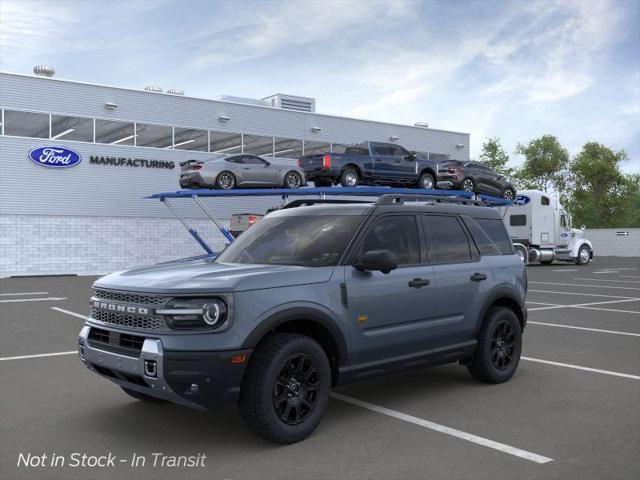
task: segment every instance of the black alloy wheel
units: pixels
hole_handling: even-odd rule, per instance
[[[502,371],[508,367],[513,358],[515,347],[515,335],[513,325],[504,319],[496,325],[492,336],[491,345],[491,360],[495,368]]]
[[[291,356],[283,364],[274,386],[272,399],[274,408],[280,420],[289,425],[296,425],[305,421],[315,408],[320,388],[320,380],[317,368],[313,360],[305,354],[298,353]]]

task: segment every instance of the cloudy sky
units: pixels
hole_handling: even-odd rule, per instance
[[[346,1],[318,0],[296,1],[142,1],[96,0],[60,1],[0,0],[0,70],[28,74],[35,63],[54,65],[60,78],[136,88],[152,83],[166,88],[177,87],[194,96],[213,98],[221,94],[260,98],[278,92],[315,97],[318,112],[408,124],[426,120],[431,127],[471,133],[472,155],[478,155],[484,137],[498,136],[511,154],[516,144],[546,133],[554,134],[574,154],[585,141],[597,141],[630,154],[625,171],[640,171],[640,0],[582,1]]]

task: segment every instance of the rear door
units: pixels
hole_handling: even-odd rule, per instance
[[[388,180],[393,178],[396,159],[390,146],[385,144],[371,143],[372,156],[374,165],[373,172],[373,177],[384,180]]]
[[[398,257],[399,267],[387,274],[380,272],[362,272],[351,266],[345,266],[345,280],[347,296],[349,327],[351,334],[353,364],[373,362],[423,351],[431,347],[430,335],[434,330],[432,323],[435,311],[433,281],[433,268],[424,263],[425,254],[420,245],[421,228],[414,214],[389,214],[375,218],[360,237],[350,264],[356,263],[367,250],[386,249],[393,251]]]
[[[477,248],[469,236],[460,219],[454,215],[434,215],[421,215],[423,226],[427,232],[427,240],[429,260],[434,269],[436,303],[435,312],[440,328],[438,332],[438,340],[442,346],[471,341],[474,337],[477,318],[482,305],[483,294],[491,282],[492,273],[488,265],[481,259]]]

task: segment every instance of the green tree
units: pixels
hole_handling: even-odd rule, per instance
[[[623,212],[618,226],[628,228],[640,228],[640,175],[639,173],[625,175],[623,191]]]
[[[517,179],[520,187],[541,189],[546,192],[552,187],[557,191],[562,191],[565,186],[565,181],[564,174],[569,161],[569,152],[561,145],[556,137],[552,135],[543,135],[542,137],[532,140],[525,145],[520,143],[516,148],[516,153],[524,156],[525,160],[523,166],[517,171]]]
[[[622,174],[619,164],[628,158],[624,150],[616,151],[596,142],[588,142],[583,146],[581,151],[573,158],[569,167],[566,196],[567,200],[567,207],[572,214],[577,225],[584,224],[594,227],[613,227],[630,226],[622,223],[632,222],[635,214],[629,206],[634,196],[634,185],[637,191],[638,180],[631,176],[627,178]]]
[[[499,138],[495,137],[485,139],[479,159],[482,164],[505,176],[510,177],[514,174],[514,169],[506,165],[510,160],[508,155],[502,146]]]

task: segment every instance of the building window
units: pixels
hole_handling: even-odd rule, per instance
[[[174,149],[187,150],[191,150],[207,152],[208,150],[208,132],[205,130],[189,129],[176,127],[174,131],[175,136],[174,141]]]
[[[303,143],[301,140],[281,138],[276,137],[274,140],[275,149],[273,155],[274,157],[283,158],[288,158],[297,159],[302,157],[303,153]]]
[[[136,145],[138,146],[160,148],[171,148],[173,144],[173,134],[172,127],[137,123],[136,126]]]
[[[51,139],[69,140],[74,141],[89,142],[93,142],[93,119],[55,115],[51,115]]]
[[[242,153],[242,149],[243,143],[241,134],[217,132],[212,131],[210,134],[210,153],[231,154],[235,154]]]
[[[327,153],[331,152],[331,145],[325,142],[309,141],[304,140],[304,155],[315,155]]]
[[[244,134],[244,153],[261,156],[265,156],[272,157],[274,152],[273,147],[273,137],[260,136],[256,135],[250,135]]]
[[[134,145],[134,123],[106,120],[102,120],[96,119],[95,124],[95,141],[98,143],[124,145]]]
[[[49,114],[4,110],[4,134],[11,136],[18,136],[38,138],[49,138]]]

